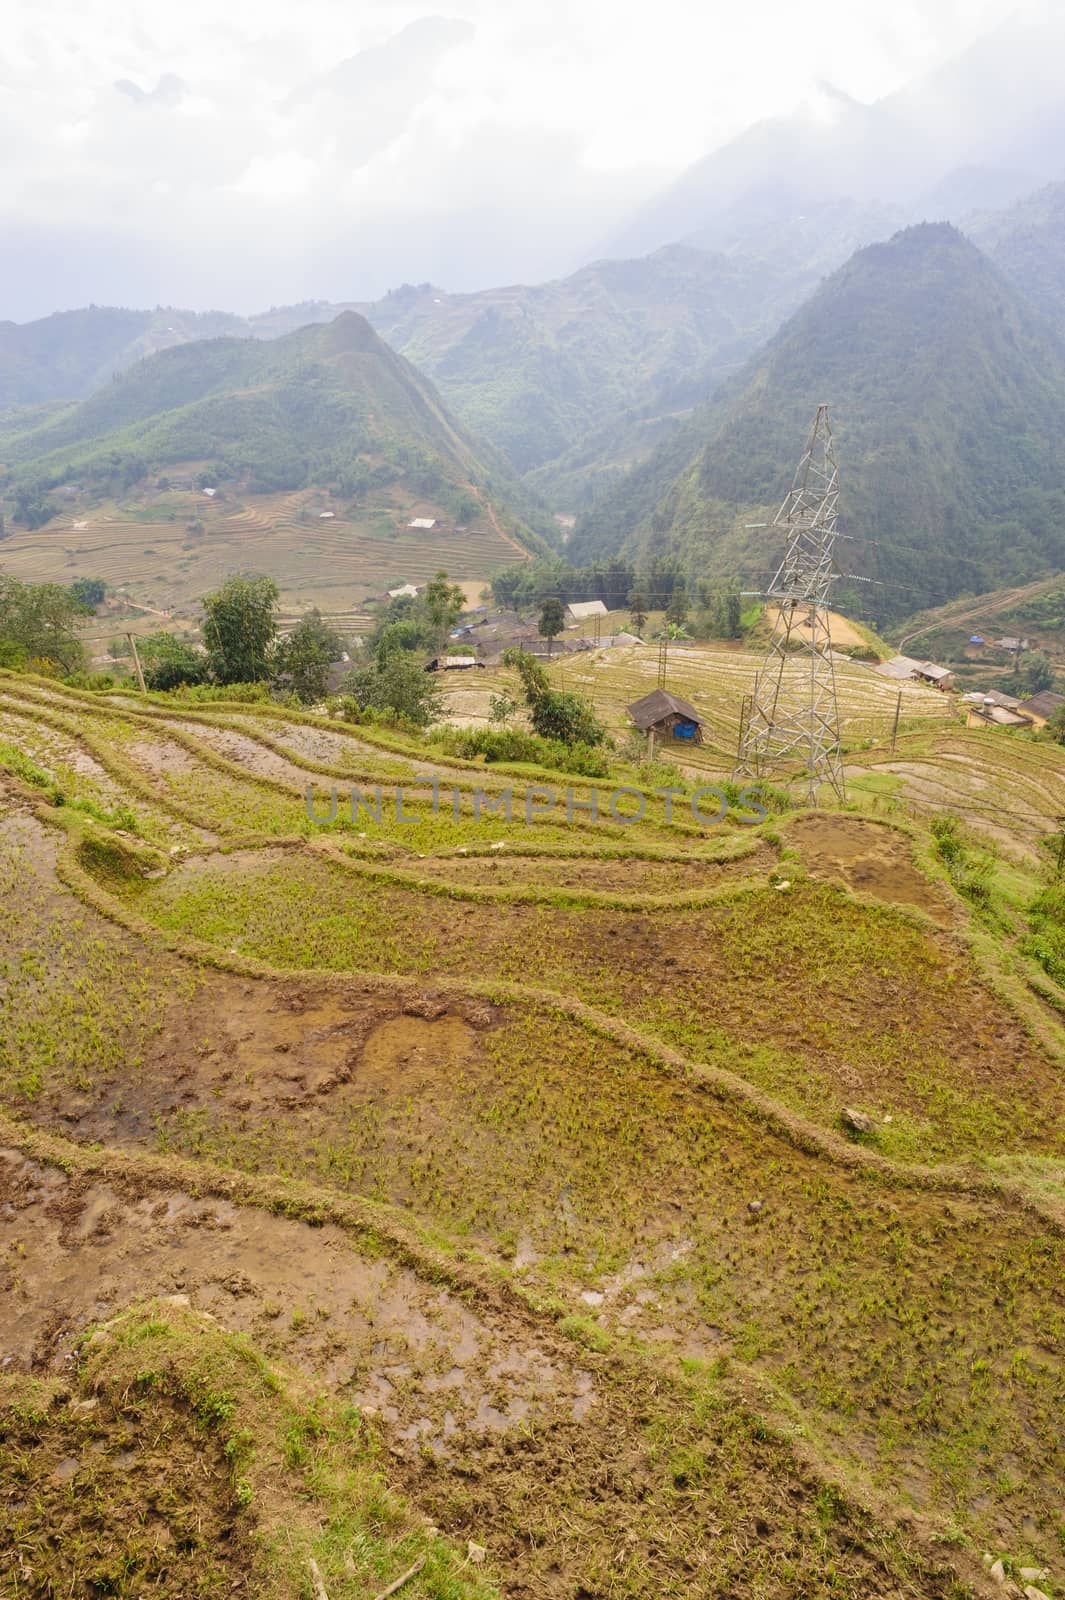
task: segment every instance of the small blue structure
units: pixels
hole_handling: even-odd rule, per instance
[[[984,646],[986,644],[986,640],[982,636],[974,634],[969,639],[969,643],[972,645]]]

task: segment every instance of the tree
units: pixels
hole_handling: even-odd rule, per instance
[[[85,610],[69,589],[57,584],[28,585],[0,573],[0,640],[6,641],[27,658],[53,662],[63,672],[70,673],[84,667],[84,650],[75,632]]]
[[[552,689],[544,668],[533,656],[519,649],[510,649],[504,653],[504,664],[515,666],[520,676],[534,732],[544,738],[556,740],[568,745],[583,744],[595,746],[604,742],[607,732],[586,700],[578,695]]]
[[[716,594],[709,593],[702,619],[712,637],[723,639],[738,639],[743,633],[741,597],[738,589],[734,587]]]
[[[106,588],[104,580],[97,578],[92,579],[82,578],[74,581],[70,586],[72,593],[86,611],[93,612],[104,601]]]
[[[206,617],[203,633],[212,679],[221,684],[263,682],[271,677],[271,652],[277,629],[275,610],[280,594],[275,580],[263,575],[236,575],[227,579],[218,591],[204,597]]]
[[[1030,696],[1053,688],[1055,677],[1054,667],[1050,657],[1041,651],[1035,650],[1026,655],[1021,673],[1022,680]]]
[[[147,689],[154,691],[166,691],[188,684],[202,683],[206,679],[208,662],[205,653],[190,643],[169,632],[164,631],[146,637],[138,643],[138,651]]]
[[[647,602],[642,592],[635,589],[629,595],[628,602],[633,630],[637,635],[641,634],[647,621]]]
[[[505,726],[518,709],[518,702],[505,690],[501,693],[491,695],[489,701],[489,722]]]
[[[549,655],[551,650],[553,639],[563,630],[565,622],[565,613],[561,600],[554,596],[548,596],[543,602],[540,615],[538,629],[540,636],[549,640]]]
[[[406,652],[395,651],[382,659],[378,658],[357,667],[344,680],[342,690],[353,697],[361,709],[375,711],[404,720],[419,728],[424,728],[437,719],[442,708],[442,697],[434,675],[428,672]]]
[[[675,582],[669,604],[666,611],[666,621],[681,628],[686,624],[688,616],[688,602],[686,582],[683,577],[678,577]]]
[[[306,705],[322,699],[328,687],[329,669],[333,661],[338,660],[343,652],[343,639],[325,624],[318,609],[314,608],[307,616],[303,617],[289,635],[279,640],[274,653],[274,670],[277,677],[286,678],[301,701]]]
[[[447,572],[440,570],[426,587],[421,599],[427,616],[433,629],[437,648],[442,649],[448,633],[465,607],[465,595],[460,586],[449,583]]]
[[[58,511],[58,507],[46,498],[45,491],[38,485],[26,485],[15,489],[14,520],[23,523],[31,530],[35,530],[48,522]]]
[[[632,566],[617,557],[612,557],[607,563],[602,576],[602,597],[609,610],[619,610],[626,602],[626,598],[632,586],[634,573]]]

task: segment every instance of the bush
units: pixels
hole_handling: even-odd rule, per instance
[[[986,906],[990,903],[990,880],[993,866],[992,857],[972,854],[961,837],[956,819],[948,815],[934,818],[931,829],[935,852],[946,867],[951,881],[960,894],[977,905]]]
[[[436,741],[448,754],[470,760],[482,758],[489,764],[499,762],[532,764],[586,777],[607,777],[612,769],[605,750],[581,743],[569,745],[518,729],[449,729],[438,735]]]
[[[270,690],[266,683],[256,682],[252,683],[210,684],[185,684],[168,692],[173,699],[189,703],[203,703],[221,701],[230,701],[243,703],[264,702],[270,700]]]
[[[383,721],[395,726],[400,718],[407,725],[422,730],[438,718],[442,705],[441,693],[433,675],[427,672],[405,652],[394,652],[368,664],[357,667],[347,676],[342,686],[344,693],[354,699],[362,715],[368,712],[380,713]]]
[[[516,667],[521,679],[531,722],[535,732],[543,738],[570,746],[578,744],[593,746],[603,744],[606,738],[606,729],[596,716],[590,704],[577,694],[554,690],[544,669],[534,656],[519,649],[510,649],[504,653],[504,663]]]
[[[1056,883],[1043,890],[1031,904],[1029,914],[1031,931],[1022,946],[1023,950],[1037,961],[1055,982],[1065,987],[1065,884]]]

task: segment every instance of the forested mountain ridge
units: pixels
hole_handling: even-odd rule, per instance
[[[24,325],[0,324],[0,407],[84,398],[147,353],[220,334],[272,340],[350,310],[363,314],[388,343],[433,379],[460,420],[504,451],[516,469],[524,472],[564,454],[579,436],[632,412],[652,416],[702,399],[774,330],[816,282],[816,271],[794,262],[726,258],[685,246],[672,246],[642,260],[598,262],[557,281],[454,294],[430,284],[404,285],[374,303],[334,305],[316,300],[243,319],[223,313],[195,314],[171,309],[149,312],[94,307]]]
[[[1039,189],[1005,211],[977,216],[966,224],[966,231],[1004,273],[1018,285],[1038,308],[1054,321],[1060,330],[1065,332],[1065,183],[1054,183]]]
[[[272,341],[226,338],[192,342],[143,359],[85,400],[50,412],[23,428],[18,412],[8,416],[0,430],[0,451],[18,493],[46,492],[62,483],[129,485],[149,472],[186,463],[207,464],[219,478],[234,478],[255,493],[327,484],[354,496],[374,482],[403,477],[422,494],[441,494],[459,503],[471,488],[501,485],[509,475],[490,449],[476,444],[450,415],[430,381],[392,350],[361,316],[349,311],[328,324],[311,325]]]
[[[0,322],[0,409],[82,398],[109,382],[115,373],[147,355],[187,342],[246,332],[245,319],[222,312],[197,313],[168,307],[152,311],[91,306],[26,323]]]
[[[460,418],[505,451],[517,470],[526,472],[562,455],[579,436],[635,409],[650,414],[692,404],[706,397],[791,311],[815,281],[801,268],[776,262],[729,259],[677,244],[640,260],[603,260],[555,282],[452,295],[430,285],[403,288],[362,309],[380,333],[437,382]]]
[[[579,523],[568,551],[575,562],[616,554],[677,554],[694,574],[759,576],[771,567],[775,548],[772,531],[746,527],[776,510],[789,485],[817,402],[831,403],[842,478],[844,529],[855,540],[839,557],[845,569],[878,579],[876,606],[881,615],[897,614],[1065,563],[1065,344],[973,244],[947,224],[914,227],[858,253],[820,288],[724,391]],[[682,469],[676,459],[685,445],[695,446]]]

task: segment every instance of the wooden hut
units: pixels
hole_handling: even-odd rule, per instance
[[[665,690],[657,689],[626,708],[628,715],[637,730],[646,733],[653,732],[659,741],[669,738],[702,743],[701,718],[689,703]]]

